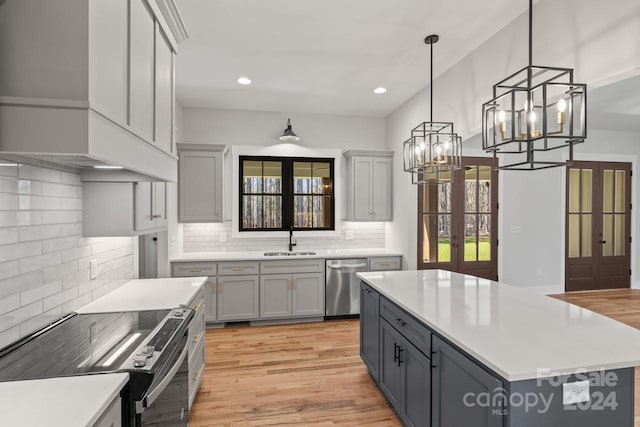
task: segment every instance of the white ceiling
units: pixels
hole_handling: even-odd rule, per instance
[[[589,91],[587,100],[588,104],[588,119],[590,128],[595,128],[617,130],[636,132],[640,132],[640,76],[636,76],[602,87]]]
[[[190,36],[180,47],[176,64],[176,91],[178,100],[183,106],[249,110],[354,115],[386,116],[428,84],[428,49],[423,42],[425,36],[432,33],[440,34],[441,40],[434,48],[434,77],[445,71],[527,9],[528,2],[509,0],[334,0],[177,0]],[[244,87],[235,82],[239,76],[248,76],[254,83]],[[388,93],[376,96],[372,91],[378,86],[387,87]]]

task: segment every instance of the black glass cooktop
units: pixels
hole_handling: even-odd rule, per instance
[[[103,372],[111,372],[118,369],[137,347],[167,315],[170,310],[154,310],[148,311],[93,314],[76,314],[53,326],[45,328],[20,341],[14,345],[3,350],[0,359],[0,381],[6,381],[67,376]]]

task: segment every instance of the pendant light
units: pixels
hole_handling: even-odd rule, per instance
[[[453,122],[433,122],[433,46],[439,39],[439,35],[428,35],[424,41],[430,48],[430,121],[421,123],[412,130],[410,138],[403,143],[404,164],[404,171],[411,173],[413,184],[437,183],[445,183],[453,180],[453,171],[460,168],[461,152],[461,138],[454,131]]]
[[[505,162],[497,168],[507,170],[535,170],[561,166],[566,166],[565,162],[549,160],[540,160],[539,155],[543,152],[564,148],[569,148],[569,161],[573,161],[573,145],[584,142],[586,135],[586,84],[573,83],[573,69],[567,68],[533,66],[533,0],[529,0],[529,25],[528,66],[511,75],[493,86],[493,99],[483,105],[482,139],[483,149],[487,152],[493,152],[494,158],[503,153]]]
[[[280,141],[287,142],[297,142],[301,139],[293,132],[290,119],[290,117],[287,122],[287,127],[279,138]]]

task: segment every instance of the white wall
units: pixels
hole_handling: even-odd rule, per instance
[[[0,166],[0,348],[44,325],[86,304],[123,284],[136,275],[135,243],[133,238],[82,238],[82,184],[78,174],[42,167],[23,164],[19,166]],[[92,258],[98,260],[98,279],[89,280],[89,262]]]
[[[588,83],[590,89],[640,73],[640,3],[635,0],[616,0],[609,2],[594,0],[540,0],[534,7],[534,63],[541,65],[574,67],[576,81]],[[564,208],[563,168],[545,171],[527,172],[500,172],[499,249],[499,276],[501,281],[517,285],[536,285],[559,289],[563,282],[564,234],[561,213]],[[434,120],[454,122],[457,132],[463,136],[463,155],[482,155],[478,135],[481,125],[481,106],[491,98],[493,84],[527,64],[527,16],[523,15],[504,28],[434,82]],[[415,229],[417,221],[417,191],[402,167],[402,156],[394,156],[394,206],[404,207],[395,210],[394,221],[388,224],[386,230],[387,247],[404,252],[410,269],[416,267],[417,245]],[[400,150],[411,129],[428,118],[428,92],[425,88],[386,118],[386,148]],[[631,159],[640,152],[640,144],[633,145],[634,135],[622,137],[590,129],[588,141],[577,149],[576,160],[587,153],[591,156],[619,151],[618,160]],[[521,233],[511,233],[510,225],[521,225]],[[634,261],[640,249],[634,246]]]

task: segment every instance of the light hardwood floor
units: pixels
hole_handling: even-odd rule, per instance
[[[190,423],[191,427],[216,426],[242,427],[247,426],[401,426],[370,377],[359,356],[359,324],[356,319],[280,326],[240,327],[206,330],[207,363],[201,386],[193,408]],[[598,312],[640,329],[640,291],[623,290],[566,294],[554,297]],[[636,427],[640,427],[640,393],[636,393]],[[640,386],[640,378],[636,372],[636,391]]]

